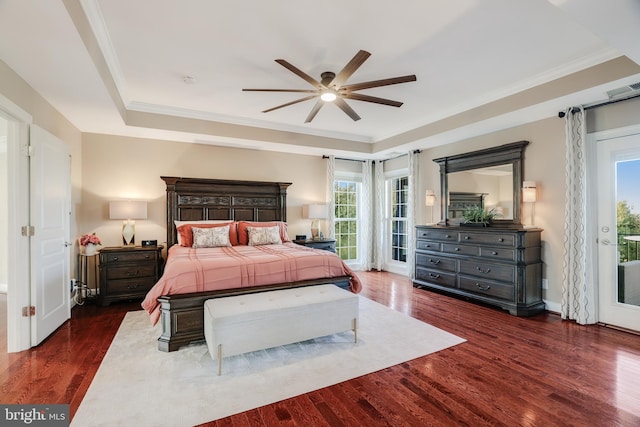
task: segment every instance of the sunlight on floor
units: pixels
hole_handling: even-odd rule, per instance
[[[412,286],[407,284],[406,282],[398,282],[394,280],[390,283],[389,294],[390,292],[389,306],[395,310],[403,313],[409,315],[412,313],[413,304],[412,303],[413,301],[409,296],[412,290]]]
[[[638,386],[640,383],[640,355],[622,351],[618,351],[616,358],[616,406],[619,408],[636,416],[640,416],[640,390]]]

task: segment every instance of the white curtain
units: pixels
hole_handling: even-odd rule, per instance
[[[572,107],[566,111],[566,198],[565,213],[563,279],[561,310],[562,319],[571,319],[581,324],[592,324],[597,322],[597,305],[594,267],[590,261],[594,259],[588,234],[589,214],[587,207],[589,203],[587,191],[587,157],[585,111],[581,106],[578,111],[574,113]]]
[[[373,262],[373,255],[372,251],[374,232],[373,227],[375,219],[375,208],[373,203],[372,160],[366,160],[362,162],[362,193],[361,201],[360,226],[362,232],[358,233],[360,237],[358,248],[360,252],[360,269],[365,270],[371,270]]]
[[[417,202],[419,199],[417,193],[419,178],[419,165],[420,153],[417,151],[410,151],[408,155],[409,163],[408,189],[407,222],[407,263],[408,272],[411,279],[413,279],[415,275],[415,222],[417,211]]]
[[[334,239],[335,237],[335,208],[334,191],[335,163],[335,156],[331,155],[332,156],[328,156],[327,167],[327,181],[326,185],[327,191],[327,198],[329,206],[328,219],[328,223],[329,223],[326,235],[327,238]]]
[[[374,211],[373,235],[375,238],[373,241],[373,258],[371,268],[382,271],[384,264],[384,247],[385,225],[385,186],[384,167],[382,161],[375,161],[374,189],[375,193],[373,198],[374,206],[373,213]]]

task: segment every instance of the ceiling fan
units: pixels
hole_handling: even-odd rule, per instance
[[[364,62],[372,54],[361,49],[338,74],[328,71],[322,73],[320,82],[283,59],[276,59],[275,61],[303,79],[314,87],[314,89],[243,89],[243,91],[284,92],[307,93],[312,94],[302,98],[262,111],[264,113],[309,100],[319,98],[304,122],[310,123],[326,102],[333,102],[355,121],[360,120],[360,116],[346,103],[345,99],[349,99],[376,103],[390,106],[399,107],[404,103],[392,100],[356,93],[360,90],[383,86],[416,81],[416,75],[411,75],[351,84],[344,84],[349,78]]]

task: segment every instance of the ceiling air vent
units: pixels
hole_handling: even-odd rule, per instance
[[[607,92],[609,99],[618,98],[618,97],[631,95],[634,91],[640,91],[640,82],[632,84],[608,91]]]

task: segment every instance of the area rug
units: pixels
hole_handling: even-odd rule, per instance
[[[223,359],[223,376],[217,376],[217,363],[212,360],[204,343],[188,345],[175,352],[165,353],[157,350],[157,340],[160,330],[150,326],[148,315],[143,311],[127,313],[71,424],[75,426],[192,426],[221,418],[312,391],[376,371],[462,343],[463,339],[360,296],[358,343],[354,344],[353,333],[349,332]]]

